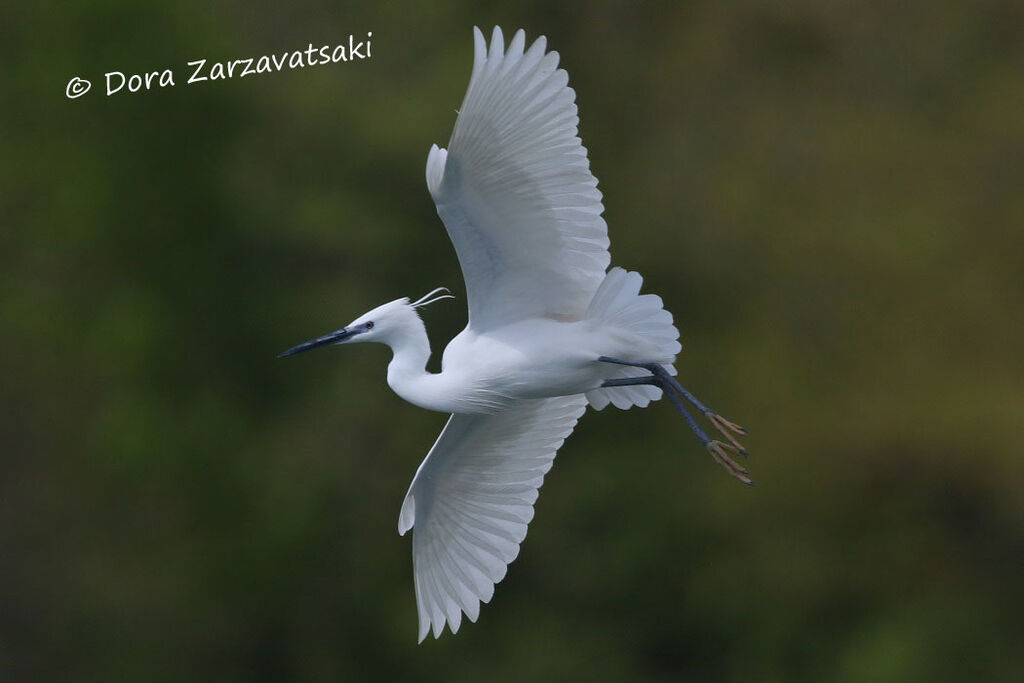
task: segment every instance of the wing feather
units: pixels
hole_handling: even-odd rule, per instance
[[[526,36],[520,29],[505,50],[502,31],[496,27],[488,47],[480,30],[474,28],[474,63],[471,79],[447,150],[432,147],[427,164],[427,183],[457,253],[466,283],[470,327],[479,332],[530,317],[581,320],[609,265],[607,229],[596,178],[591,174],[587,154],[577,134],[578,117],[574,91],[568,87],[568,74],[558,67],[559,53],[546,51],[546,40],[542,36],[524,51]]]
[[[504,578],[508,565],[516,558],[533,516],[533,506],[546,473],[550,470],[557,451],[587,407],[585,396],[571,396],[517,402],[503,412],[491,415],[453,415],[414,477],[400,514],[399,530],[402,534],[413,527],[413,551],[416,594],[420,625],[420,641],[431,631],[437,638],[447,624],[454,633],[459,628],[463,612],[474,622],[479,616],[480,603],[490,601],[496,584]]]

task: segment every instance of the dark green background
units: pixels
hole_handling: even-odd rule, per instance
[[[1021,463],[1024,322],[1024,10],[1019,2],[679,2],[660,5],[515,3],[176,2],[11,3],[0,9],[0,321],[0,679],[5,681],[642,680],[747,681],[1024,681],[1024,468]],[[714,465],[669,406],[586,415],[547,478],[524,550],[476,625],[417,647],[409,539],[395,533],[406,485],[446,418],[402,403],[385,385],[386,348],[359,346],[278,361],[274,354],[393,298],[462,285],[457,263],[425,188],[422,172],[430,143],[446,143],[472,67],[471,26],[496,24],[549,36],[578,92],[582,134],[605,196],[614,263],[641,271],[674,313],[684,338],[679,374],[700,397],[749,428],[755,488],[742,487]],[[341,42],[373,30],[372,59],[186,87],[187,60],[221,61]],[[166,69],[176,71],[176,88],[104,97],[103,72]],[[425,312],[436,350],[464,324],[464,298]],[[94,81],[92,93],[69,101],[63,87],[75,74]]]

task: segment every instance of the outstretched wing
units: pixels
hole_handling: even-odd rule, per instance
[[[607,228],[596,178],[590,172],[587,152],[577,135],[577,109],[566,71],[557,68],[558,52],[545,53],[546,39],[540,36],[524,53],[525,33],[518,30],[505,53],[501,30],[495,27],[489,49],[480,30],[474,27],[475,53],[471,80],[447,150],[432,146],[427,163],[427,184],[458,255],[466,284],[470,327],[479,332],[529,317],[549,317],[561,320],[581,319],[609,264]]]
[[[419,618],[419,641],[432,629],[436,639],[447,623],[454,634],[458,630],[463,613],[476,622],[481,603],[490,601],[496,584],[504,578],[508,566],[516,557],[534,513],[533,506],[545,474],[551,468],[556,453],[585,410],[587,401],[582,395],[519,402],[499,413],[490,415],[453,414],[415,476],[401,508],[398,529],[403,536],[412,526],[415,588]]]

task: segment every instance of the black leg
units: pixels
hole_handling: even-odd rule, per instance
[[[658,386],[669,398],[677,409],[687,422],[693,432],[702,443],[707,445],[711,440],[698,424],[686,407],[666,384],[663,379],[654,375],[640,377],[620,378],[606,380],[601,384],[602,388],[627,386],[648,385]]]
[[[661,381],[656,377],[652,375],[633,378],[618,378],[606,380],[601,384],[602,388],[610,387],[623,386],[650,385],[661,386]]]
[[[747,454],[742,445],[737,442],[730,432],[742,436],[747,434],[746,430],[738,425],[727,420],[708,408],[674,378],[671,374],[666,371],[662,365],[656,363],[634,362],[603,356],[598,361],[646,369],[651,372],[653,376],[671,385],[673,389],[685,398],[723,434],[742,455]]]
[[[597,360],[610,363],[646,369],[653,374],[639,377],[610,379],[602,383],[602,387],[609,387],[639,385],[652,385],[659,386],[687,422],[691,429],[715,460],[731,474],[745,483],[752,484],[746,469],[740,466],[729,457],[726,450],[746,457],[747,451],[730,432],[742,435],[747,434],[745,430],[710,410],[691,393],[679,384],[664,367],[656,363],[639,363],[603,356]],[[728,439],[729,443],[710,439],[697,423],[680,398],[680,396],[689,401]]]

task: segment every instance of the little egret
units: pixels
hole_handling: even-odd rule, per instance
[[[713,458],[735,477],[750,484],[747,474],[728,454],[747,454],[734,437],[746,433],[705,406],[674,379],[679,335],[659,296],[640,293],[642,276],[610,265],[609,243],[600,192],[577,132],[577,106],[557,52],[547,52],[543,36],[526,49],[524,31],[516,32],[506,51],[501,30],[495,27],[489,46],[478,28],[474,29],[474,69],[447,151],[432,145],[426,163],[426,183],[460,260],[468,303],[468,325],[445,348],[440,374],[426,371],[430,345],[417,309],[451,296],[441,287],[414,302],[405,297],[380,305],[338,330],[282,352],[281,358],[326,345],[374,341],[388,345],[394,354],[387,368],[387,383],[404,400],[423,408],[452,414],[416,473],[401,508],[397,530],[403,535],[411,528],[420,643],[431,629],[436,639],[447,624],[455,634],[464,614],[473,622],[518,554],[542,483],[558,450],[588,406],[600,410],[610,403],[621,409],[645,406],[665,393]],[[709,439],[684,403],[684,398],[724,436],[723,441]]]

